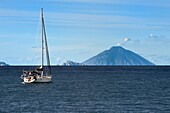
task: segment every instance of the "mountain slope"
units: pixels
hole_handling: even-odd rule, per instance
[[[88,65],[154,65],[154,64],[144,58],[133,52],[125,49],[119,46],[115,46],[113,47],[108,50],[106,50],[91,58],[83,62],[83,64]]]
[[[4,62],[1,62],[0,60],[0,66],[10,66]]]

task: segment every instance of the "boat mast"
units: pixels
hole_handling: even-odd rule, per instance
[[[51,75],[51,71],[50,62],[49,54],[47,40],[46,35],[45,24],[43,14],[43,10],[41,7],[42,13],[42,34],[43,32],[42,36],[42,40],[44,40],[44,41],[42,41],[43,46],[42,44],[43,49],[41,50],[43,50],[42,54],[43,52],[42,56],[43,54],[42,61],[43,59],[42,65],[43,67],[44,59],[44,42],[45,40],[45,43],[46,54],[47,64],[47,69],[48,67],[47,74],[50,75]],[[43,38],[43,36],[44,36],[44,37]]]
[[[47,62],[48,72],[47,70],[48,75],[51,75],[51,71],[50,62],[49,54],[47,41],[46,34],[45,26],[44,19],[43,17],[43,21],[44,35],[44,40],[45,38],[44,42],[45,40],[45,44],[46,54]]]
[[[42,74],[43,76],[43,72],[44,58],[44,40],[43,35],[44,37],[44,33],[43,26],[44,28],[43,21],[43,8],[41,8],[41,12],[42,26],[42,62],[41,66],[42,70]]]

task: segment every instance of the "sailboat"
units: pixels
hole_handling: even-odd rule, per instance
[[[41,40],[42,45],[41,50],[42,48],[41,53],[42,57],[41,58],[41,66],[38,67],[31,71],[23,71],[23,74],[21,76],[22,81],[25,83],[46,83],[51,82],[52,77],[51,70],[50,61],[48,47],[46,33],[45,24],[43,14],[43,8],[41,8],[41,13],[42,29],[41,33],[42,37],[41,38],[42,42]],[[44,55],[46,54],[47,65],[45,67],[44,62],[45,58],[44,58],[45,56]]]

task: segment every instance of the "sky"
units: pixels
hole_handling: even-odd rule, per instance
[[[61,64],[69,59],[76,62],[82,62],[97,54],[114,46],[119,45],[140,55],[157,65],[170,65],[170,1],[168,0],[99,0],[1,0],[0,9],[0,61],[3,61],[11,65],[24,65],[39,64],[41,61],[40,54],[40,28],[40,9],[43,8],[47,34],[51,63],[52,65]],[[126,43],[122,43],[125,39]]]

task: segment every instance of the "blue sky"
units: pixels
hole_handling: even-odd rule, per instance
[[[40,63],[39,48],[35,48],[36,43],[38,43],[38,28],[40,17],[40,8],[43,7],[45,19],[47,34],[52,64],[60,64],[66,60],[70,60],[78,62],[82,62],[104,50],[108,49],[120,42],[125,38],[129,38],[128,42],[122,44],[123,47],[136,53],[156,64],[161,65],[170,65],[170,14],[170,1],[166,0],[118,0],[2,0],[0,6],[0,61],[3,61],[9,64],[16,65],[35,64]]]

